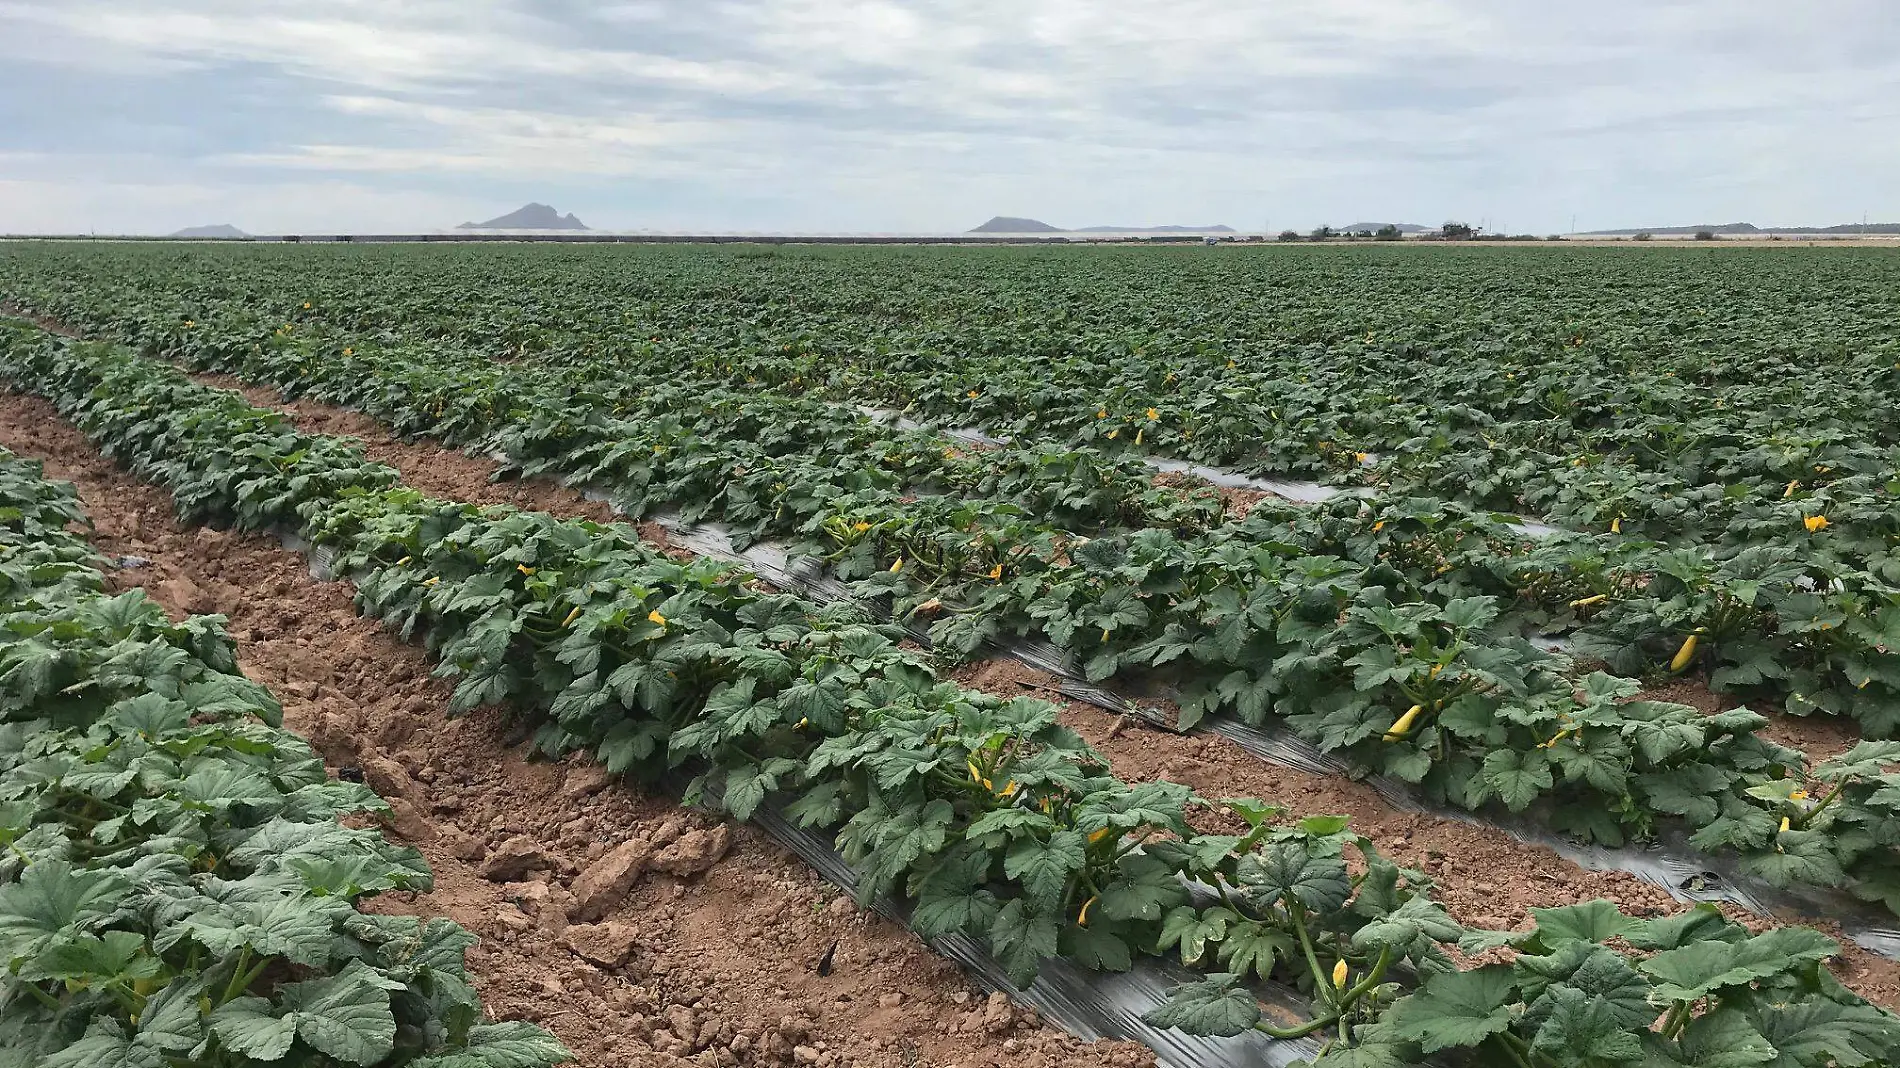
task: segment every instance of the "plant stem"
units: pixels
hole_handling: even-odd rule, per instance
[[[229,1002],[245,989],[246,983],[242,982],[250,963],[251,953],[251,947],[247,945],[242,947],[231,980],[223,994],[220,998],[218,1004],[222,1005]]]
[[[1319,964],[1305,922],[1306,916],[1304,906],[1291,896],[1287,900],[1288,909],[1305,957],[1313,977],[1315,990],[1327,1005],[1336,1004],[1335,992],[1328,981],[1328,977]]]

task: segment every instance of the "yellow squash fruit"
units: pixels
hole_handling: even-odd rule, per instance
[[[1415,704],[1407,710],[1383,736],[1385,742],[1396,742],[1409,735],[1416,720],[1423,708],[1422,704]]]
[[[1690,634],[1682,643],[1677,652],[1670,662],[1669,668],[1673,672],[1681,672],[1687,667],[1694,657],[1698,642],[1698,635]]]

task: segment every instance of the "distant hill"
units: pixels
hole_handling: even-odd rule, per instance
[[[1740,235],[1790,234],[1841,235],[1872,234],[1900,234],[1900,223],[1841,224],[1824,227],[1761,227],[1745,221],[1725,224],[1705,224],[1685,226],[1639,227],[1591,231],[1583,236],[1620,236],[1646,232],[1661,235],[1680,235],[1706,231],[1717,234]]]
[[[1079,228],[1072,232],[1125,233],[1235,233],[1233,227],[1216,224],[1205,226],[1168,225],[1145,227],[1115,226],[1092,226]]]
[[[1386,226],[1395,226],[1399,232],[1408,234],[1427,232],[1435,228],[1414,224],[1402,223],[1356,222],[1344,226],[1336,227],[1335,230],[1342,233],[1355,233],[1363,231],[1376,232]]]
[[[1171,233],[1234,232],[1233,228],[1223,225],[1197,226],[1169,225],[1146,227],[1114,226],[1110,225],[1092,226],[1069,230],[1029,218],[997,216],[968,232],[975,233]]]
[[[252,236],[229,224],[217,224],[188,227],[167,235],[174,238],[212,239],[217,238],[247,238]]]
[[[968,232],[975,233],[1043,233],[1064,232],[1059,228],[1034,219],[1014,217],[996,216]]]
[[[554,207],[538,203],[531,203],[511,213],[480,223],[469,222],[459,225],[459,229],[585,230],[589,228],[572,214],[560,215]]]

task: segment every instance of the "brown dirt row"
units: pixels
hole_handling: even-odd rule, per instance
[[[1064,719],[1102,752],[1117,775],[1129,781],[1165,779],[1190,785],[1204,796],[1254,796],[1283,805],[1296,815],[1344,814],[1397,862],[1427,872],[1438,881],[1437,895],[1454,917],[1469,925],[1502,929],[1528,925],[1528,910],[1604,898],[1637,915],[1661,915],[1687,908],[1661,888],[1628,873],[1587,871],[1548,848],[1522,842],[1505,832],[1446,817],[1395,809],[1368,787],[1337,776],[1311,774],[1267,764],[1228,740],[1206,735],[1182,736],[1128,721],[1088,705],[1065,701],[1055,692],[1056,680],[1014,661],[998,660],[962,666],[954,676],[967,685],[1006,697],[1025,692],[1064,704]],[[203,384],[237,390],[253,404],[283,410],[303,431],[356,437],[371,457],[395,467],[409,486],[446,499],[514,504],[568,517],[607,518],[604,503],[588,501],[576,490],[543,479],[492,483],[497,463],[434,445],[400,440],[369,416],[307,399],[286,403],[278,392],[222,375],[196,375]],[[1846,941],[1836,971],[1843,981],[1871,1000],[1900,1009],[1900,964]],[[662,540],[665,535],[654,524],[642,524],[641,535]],[[1760,927],[1762,919],[1731,909],[1736,920]]]
[[[46,462],[48,474],[77,484],[101,553],[146,561],[108,574],[113,589],[142,588],[172,614],[226,614],[245,674],[268,685],[285,706],[286,724],[313,742],[333,769],[355,769],[392,804],[391,834],[420,848],[436,875],[431,893],[388,893],[366,903],[371,910],[453,918],[480,938],[469,954],[470,971],[492,1016],[541,1022],[570,1047],[585,1068],[663,1068],[668,1065],[809,1065],[861,1068],[929,1066],[1136,1068],[1153,1062],[1147,1050],[1128,1043],[1080,1043],[999,997],[987,998],[911,933],[864,911],[760,834],[618,784],[589,763],[531,761],[503,716],[494,710],[447,719],[448,684],[432,677],[428,657],[354,611],[350,584],[315,581],[304,558],[267,537],[180,527],[167,494],[117,469],[39,398],[0,395],[0,445]]]

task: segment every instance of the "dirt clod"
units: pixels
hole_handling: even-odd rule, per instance
[[[552,867],[554,862],[537,841],[525,835],[517,835],[508,839],[488,853],[480,868],[483,877],[496,882],[512,882],[531,871]]]
[[[571,918],[577,921],[590,922],[597,920],[618,906],[645,872],[653,853],[653,843],[643,839],[635,839],[622,844],[588,866],[570,885],[576,902]]]

